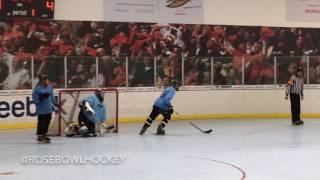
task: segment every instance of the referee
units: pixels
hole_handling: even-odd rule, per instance
[[[303,100],[303,88],[304,84],[303,73],[303,67],[301,66],[299,66],[295,73],[292,76],[288,82],[288,87],[287,87],[285,99],[287,100],[289,95],[290,95],[291,108],[292,124],[295,125],[300,125],[305,124],[303,123],[305,122],[301,121],[300,116],[301,110],[300,99]]]

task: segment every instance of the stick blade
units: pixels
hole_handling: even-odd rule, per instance
[[[206,131],[204,131],[204,133],[209,134],[214,130],[210,129]]]
[[[190,125],[191,125],[197,129],[201,132],[206,134],[210,134],[213,130],[211,129],[207,130],[203,130],[196,125],[191,122],[190,121]]]

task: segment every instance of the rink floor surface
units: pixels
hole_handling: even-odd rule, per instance
[[[166,136],[155,136],[156,124],[149,128],[144,136],[137,135],[143,124],[120,124],[120,134],[108,134],[104,137],[90,138],[77,138],[53,137],[50,145],[36,144],[36,139],[34,135],[35,129],[21,130],[0,130],[0,180],[73,180],[104,180],[108,179],[115,180],[238,180],[242,179],[255,180],[320,180],[320,119],[306,119],[304,126],[292,126],[289,119],[242,119],[230,120],[211,120],[191,121],[204,129],[213,129],[212,134],[203,134],[190,125],[188,121],[171,121],[166,130]],[[69,163],[67,157],[80,157],[78,163]],[[60,157],[61,162],[52,159],[52,157]],[[44,162],[46,157],[49,162]],[[123,157],[122,161],[118,160]]]

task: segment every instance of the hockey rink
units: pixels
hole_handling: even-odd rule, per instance
[[[152,126],[143,137],[137,134],[143,124],[120,124],[120,134],[108,134],[104,137],[90,138],[78,138],[52,137],[52,144],[46,145],[36,143],[34,134],[35,130],[0,130],[0,180],[68,180],[72,179],[81,180],[89,179],[100,180],[110,179],[115,180],[241,180],[281,180],[285,179],[296,180],[318,180],[320,176],[320,140],[320,121],[316,119],[305,119],[305,126],[291,126],[289,119],[245,119],[241,120],[212,120],[192,121],[203,129],[213,128],[212,134],[202,134],[187,123],[190,121],[174,121],[169,124],[166,130],[166,136],[155,136],[156,126]],[[124,157],[123,162],[116,164],[62,164],[30,163],[23,164],[22,158],[28,156],[67,156]]]

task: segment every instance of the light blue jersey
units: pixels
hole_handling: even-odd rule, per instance
[[[49,85],[45,87],[39,85],[35,87],[32,94],[33,101],[35,102],[36,106],[36,111],[37,115],[50,114],[52,113],[53,109],[53,105],[57,104],[53,93],[53,88],[50,86]],[[45,94],[47,94],[47,98],[45,99],[41,99],[41,96]]]
[[[80,104],[84,104],[84,101],[88,102],[93,110],[94,110],[95,114],[89,115],[91,114],[85,113],[84,113],[85,115],[90,121],[95,123],[96,121],[97,120],[101,122],[105,122],[106,120],[106,113],[107,107],[103,104],[105,103],[101,103],[96,95],[95,95],[82,99],[80,102]]]
[[[175,94],[175,90],[176,91],[174,87],[170,86],[168,86],[156,100],[154,104],[154,106],[158,107],[159,108],[164,110],[168,110],[171,105],[171,101],[173,98]]]

